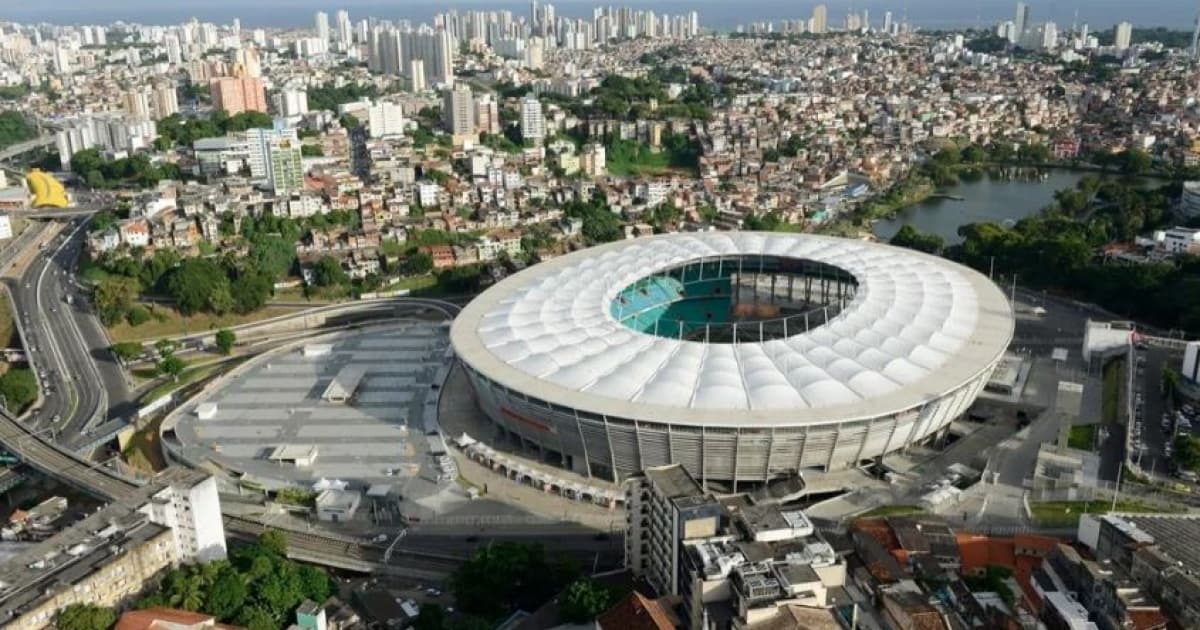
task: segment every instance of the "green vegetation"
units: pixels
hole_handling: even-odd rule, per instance
[[[559,603],[560,612],[563,620],[573,624],[584,624],[592,622],[595,618],[613,605],[621,595],[587,578],[578,578],[565,589],[560,598]]]
[[[23,84],[8,86],[0,86],[0,100],[9,101],[21,100],[28,96],[31,92],[30,88]]]
[[[151,187],[165,179],[182,179],[182,172],[177,165],[165,162],[156,164],[151,161],[148,155],[140,153],[124,158],[113,160],[105,160],[97,149],[87,149],[74,154],[70,161],[71,171],[83,179],[89,187],[96,189],[107,189],[131,186],[139,188]]]
[[[1200,471],[1200,439],[1184,433],[1181,433],[1175,438],[1172,456],[1173,461],[1182,469],[1192,471]]]
[[[32,370],[27,368],[11,368],[0,377],[0,394],[3,398],[5,408],[15,415],[20,415],[31,404],[36,400],[38,393],[38,387],[36,378]]]
[[[924,510],[917,506],[913,505],[886,505],[880,506],[863,513],[858,516],[860,518],[879,518],[891,516],[911,516],[923,514]]]
[[[174,114],[161,120],[157,124],[158,138],[155,142],[159,149],[165,150],[175,146],[190,146],[199,139],[223,136],[232,133],[254,128],[272,128],[273,120],[270,115],[260,112],[243,112],[230,116],[226,112],[218,110],[206,117],[186,117],[180,114]]]
[[[1012,278],[1015,273],[1023,285],[1075,296],[1098,304],[1121,315],[1161,327],[1200,332],[1200,256],[1185,256],[1171,262],[1125,265],[1109,264],[1096,254],[1101,246],[1114,241],[1131,242],[1137,234],[1164,226],[1168,220],[1169,200],[1178,196],[1178,184],[1155,188],[1139,188],[1135,182],[1086,176],[1073,188],[1057,192],[1054,202],[1035,215],[1018,221],[1012,228],[991,222],[966,225],[958,230],[964,242],[946,250],[946,256],[985,272],[994,264],[996,274]]]
[[[323,157],[324,153],[322,148],[320,145],[312,144],[303,144],[301,147],[301,153],[302,157]]]
[[[119,359],[126,362],[134,360],[143,354],[144,349],[141,343],[133,342],[120,342],[113,344],[110,348],[111,352]]]
[[[938,254],[945,248],[945,241],[941,236],[932,234],[922,234],[909,224],[905,224],[890,240],[890,244],[932,254]]]
[[[458,568],[451,577],[450,588],[462,612],[495,622],[501,620],[514,610],[535,610],[578,575],[579,569],[565,558],[548,557],[542,545],[502,542],[489,545],[476,551],[473,556]]]
[[[286,535],[277,531],[269,531],[261,536],[256,544],[230,548],[230,560],[184,566],[168,571],[161,581],[158,591],[141,599],[136,604],[138,608],[171,607],[213,615],[220,622],[240,625],[252,630],[278,630],[289,625],[295,608],[305,599],[324,603],[334,591],[333,584],[323,570],[310,565],[299,564],[286,558]]]
[[[1119,424],[1119,406],[1122,384],[1121,377],[1122,365],[1119,360],[1111,360],[1103,366],[1102,398],[1101,421],[1105,424]]]
[[[1085,513],[1102,514],[1112,511],[1119,512],[1145,513],[1173,511],[1134,500],[1119,500],[1114,511],[1111,500],[1095,500],[1091,501],[1070,501],[1030,502],[1030,509],[1034,520],[1040,527],[1057,528],[1076,528],[1081,515]]]
[[[1191,46],[1192,34],[1190,30],[1177,30],[1164,27],[1133,27],[1130,40],[1132,44],[1158,42],[1169,48],[1186,49]],[[1095,33],[1101,46],[1112,46],[1115,39],[1115,29],[1109,29]]]
[[[231,330],[226,328],[218,331],[215,336],[215,344],[222,355],[229,355],[232,351],[237,339],[236,333]]]
[[[54,626],[59,630],[108,630],[115,625],[118,617],[117,613],[114,609],[102,607],[90,604],[71,604],[58,612],[54,619]]]
[[[1171,407],[1177,407],[1180,403],[1180,395],[1179,391],[1180,385],[1180,373],[1176,370],[1169,366],[1164,366],[1162,370],[1161,379],[1161,391],[1163,396]]]
[[[311,111],[320,111],[324,110],[336,112],[339,105],[368,98],[374,99],[381,95],[375,85],[367,84],[348,83],[340,86],[336,85],[332,82],[328,82],[320,86],[308,88],[307,93],[308,106]]]
[[[282,488],[275,493],[275,500],[280,503],[304,507],[314,507],[317,494],[315,491],[302,488],[292,488]]]
[[[587,202],[572,200],[563,206],[564,216],[582,219],[582,233],[586,242],[590,245],[615,241],[623,238],[623,223],[619,215],[612,212],[602,196],[596,194]]]
[[[965,576],[964,581],[972,591],[988,591],[997,593],[1007,605],[1012,606],[1015,602],[1015,596],[1007,582],[1013,575],[1012,571],[1002,566],[990,565],[985,568],[984,576]]]
[[[672,134],[664,138],[662,150],[656,153],[644,144],[626,140],[611,140],[606,147],[606,167],[613,176],[629,176],[663,174],[677,168],[694,172],[697,168],[701,150],[698,142],[682,134]]]
[[[37,134],[36,130],[20,111],[8,111],[0,112],[0,149],[34,138]]]
[[[1095,438],[1097,431],[1097,425],[1092,424],[1088,425],[1078,425],[1071,427],[1068,438],[1068,446],[1071,448],[1089,451],[1093,450],[1095,443]]]
[[[20,339],[17,333],[14,319],[16,314],[9,301],[8,294],[0,291],[0,342],[5,347],[15,347],[20,345]]]

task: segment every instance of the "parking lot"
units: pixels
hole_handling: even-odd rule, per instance
[[[1161,387],[1163,367],[1176,367],[1181,358],[1179,354],[1159,348],[1138,349],[1135,354],[1135,378],[1134,415],[1131,422],[1130,457],[1142,469],[1153,474],[1169,475],[1174,472],[1171,462],[1174,438],[1179,432],[1200,435],[1200,422],[1196,420],[1197,410],[1187,404],[1178,409],[1173,409],[1163,395]]]

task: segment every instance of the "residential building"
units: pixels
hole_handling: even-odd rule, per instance
[[[1123,21],[1114,26],[1114,47],[1119,51],[1125,51],[1131,46],[1132,31],[1133,25],[1129,22]]]
[[[268,112],[264,83],[261,78],[246,76],[217,77],[210,82],[213,106],[231,115],[248,111]]]
[[[500,118],[498,103],[494,94],[488,93],[479,95],[476,100],[475,117],[477,130],[481,133],[496,135],[503,133],[503,129]]]
[[[164,83],[153,88],[151,104],[152,117],[156,121],[178,113],[179,109],[176,87],[171,83]]]
[[[368,109],[368,127],[371,138],[397,137],[404,135],[405,125],[402,105],[386,101],[373,104]]]
[[[819,4],[813,8],[809,30],[815,34],[823,34],[827,32],[828,26],[828,11],[826,5]]]
[[[308,105],[307,93],[304,89],[292,88],[284,88],[279,93],[274,96],[274,103],[276,111],[279,116],[290,119],[301,117],[309,112]]]
[[[303,185],[303,170],[300,143],[295,129],[286,126],[278,119],[273,129],[251,129],[246,132],[248,151],[248,159],[252,178],[276,193],[302,189]]]
[[[546,123],[542,105],[535,95],[530,94],[523,99],[521,105],[521,135],[524,140],[540,144],[546,138]]]
[[[1010,33],[1010,42],[1015,44],[1020,41],[1029,25],[1029,5],[1024,2],[1018,2],[1016,6],[1016,12],[1012,30]]]
[[[476,135],[475,120],[475,108],[472,93],[469,86],[464,85],[447,90],[444,94],[443,105],[444,126],[454,139],[454,144],[458,146],[463,144],[465,140],[472,139]]]
[[[662,595],[679,595],[685,590],[680,587],[680,562],[684,542],[716,536],[720,527],[721,507],[680,464],[645,469],[642,474],[630,479],[626,488],[626,505],[628,526],[626,537],[626,565],[636,576],[643,577]]]
[[[0,582],[6,586],[0,593],[0,625],[9,630],[39,630],[50,625],[57,612],[74,603],[115,607],[140,592],[164,570],[185,563],[225,559],[225,537],[215,479],[206,473],[174,466],[161,473],[133,497],[108,505],[47,539],[18,553],[0,566]]]

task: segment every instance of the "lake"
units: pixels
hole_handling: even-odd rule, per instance
[[[955,185],[937,192],[963,198],[963,200],[932,198],[899,211],[895,218],[877,221],[872,231],[882,240],[889,240],[904,224],[912,224],[919,232],[941,235],[949,246],[963,241],[956,232],[961,225],[989,221],[1002,223],[1015,221],[1035,213],[1050,203],[1056,190],[1075,186],[1088,172],[1059,169],[1047,169],[1045,180],[1020,178],[1006,179],[985,173],[973,180],[964,179]]]

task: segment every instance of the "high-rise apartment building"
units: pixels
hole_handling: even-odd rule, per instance
[[[811,32],[817,34],[823,34],[827,32],[827,22],[828,18],[826,5],[820,4],[813,8],[810,29]]]
[[[278,119],[273,129],[251,129],[246,132],[248,151],[248,159],[252,178],[270,190],[280,193],[303,188],[303,170],[300,143],[295,129],[288,127]]]
[[[686,585],[680,585],[682,543],[687,540],[708,538],[718,535],[721,523],[721,506],[681,465],[672,465],[645,469],[641,475],[630,479],[626,488],[626,513],[630,516],[626,536],[626,566],[636,576],[645,578],[661,595],[679,595],[686,590]]]
[[[475,123],[475,107],[471,89],[466,85],[445,90],[443,101],[443,115],[445,128],[453,136],[455,145],[459,145],[476,134]]]
[[[380,102],[368,107],[368,126],[370,137],[375,138],[393,137],[403,135],[405,123],[402,107],[398,104],[390,102]]]
[[[177,93],[176,89],[173,83],[164,83],[153,88],[151,105],[152,115],[155,120],[159,120],[178,113],[179,109]]]
[[[475,115],[477,130],[481,133],[496,135],[503,133],[503,130],[499,114],[498,102],[493,94],[488,93],[480,95],[476,100]]]
[[[1010,42],[1015,43],[1020,42],[1026,30],[1029,26],[1029,6],[1024,2],[1018,2],[1016,6],[1016,12],[1013,30],[1010,36]]]
[[[150,90],[144,87],[138,87],[127,90],[123,95],[124,109],[132,118],[143,120],[151,119]]]
[[[1114,43],[1115,48],[1119,51],[1127,50],[1131,44],[1133,26],[1130,22],[1124,21],[1115,26]]]
[[[214,107],[226,112],[231,115],[247,111],[265,112],[268,110],[264,84],[262,78],[245,76],[232,76],[213,79],[211,83],[212,101]]]
[[[348,48],[353,42],[353,28],[350,17],[347,11],[343,10],[339,10],[336,14],[336,20],[337,38],[340,43]]]
[[[274,98],[274,102],[275,108],[279,116],[286,118],[297,118],[308,113],[308,102],[306,90],[299,88],[283,88]]]
[[[546,124],[542,105],[535,95],[529,94],[522,100],[520,121],[522,138],[528,141],[539,143],[546,137]]]
[[[315,15],[315,28],[317,38],[324,42],[328,42],[330,38],[330,27],[328,14],[323,11],[318,11]]]

